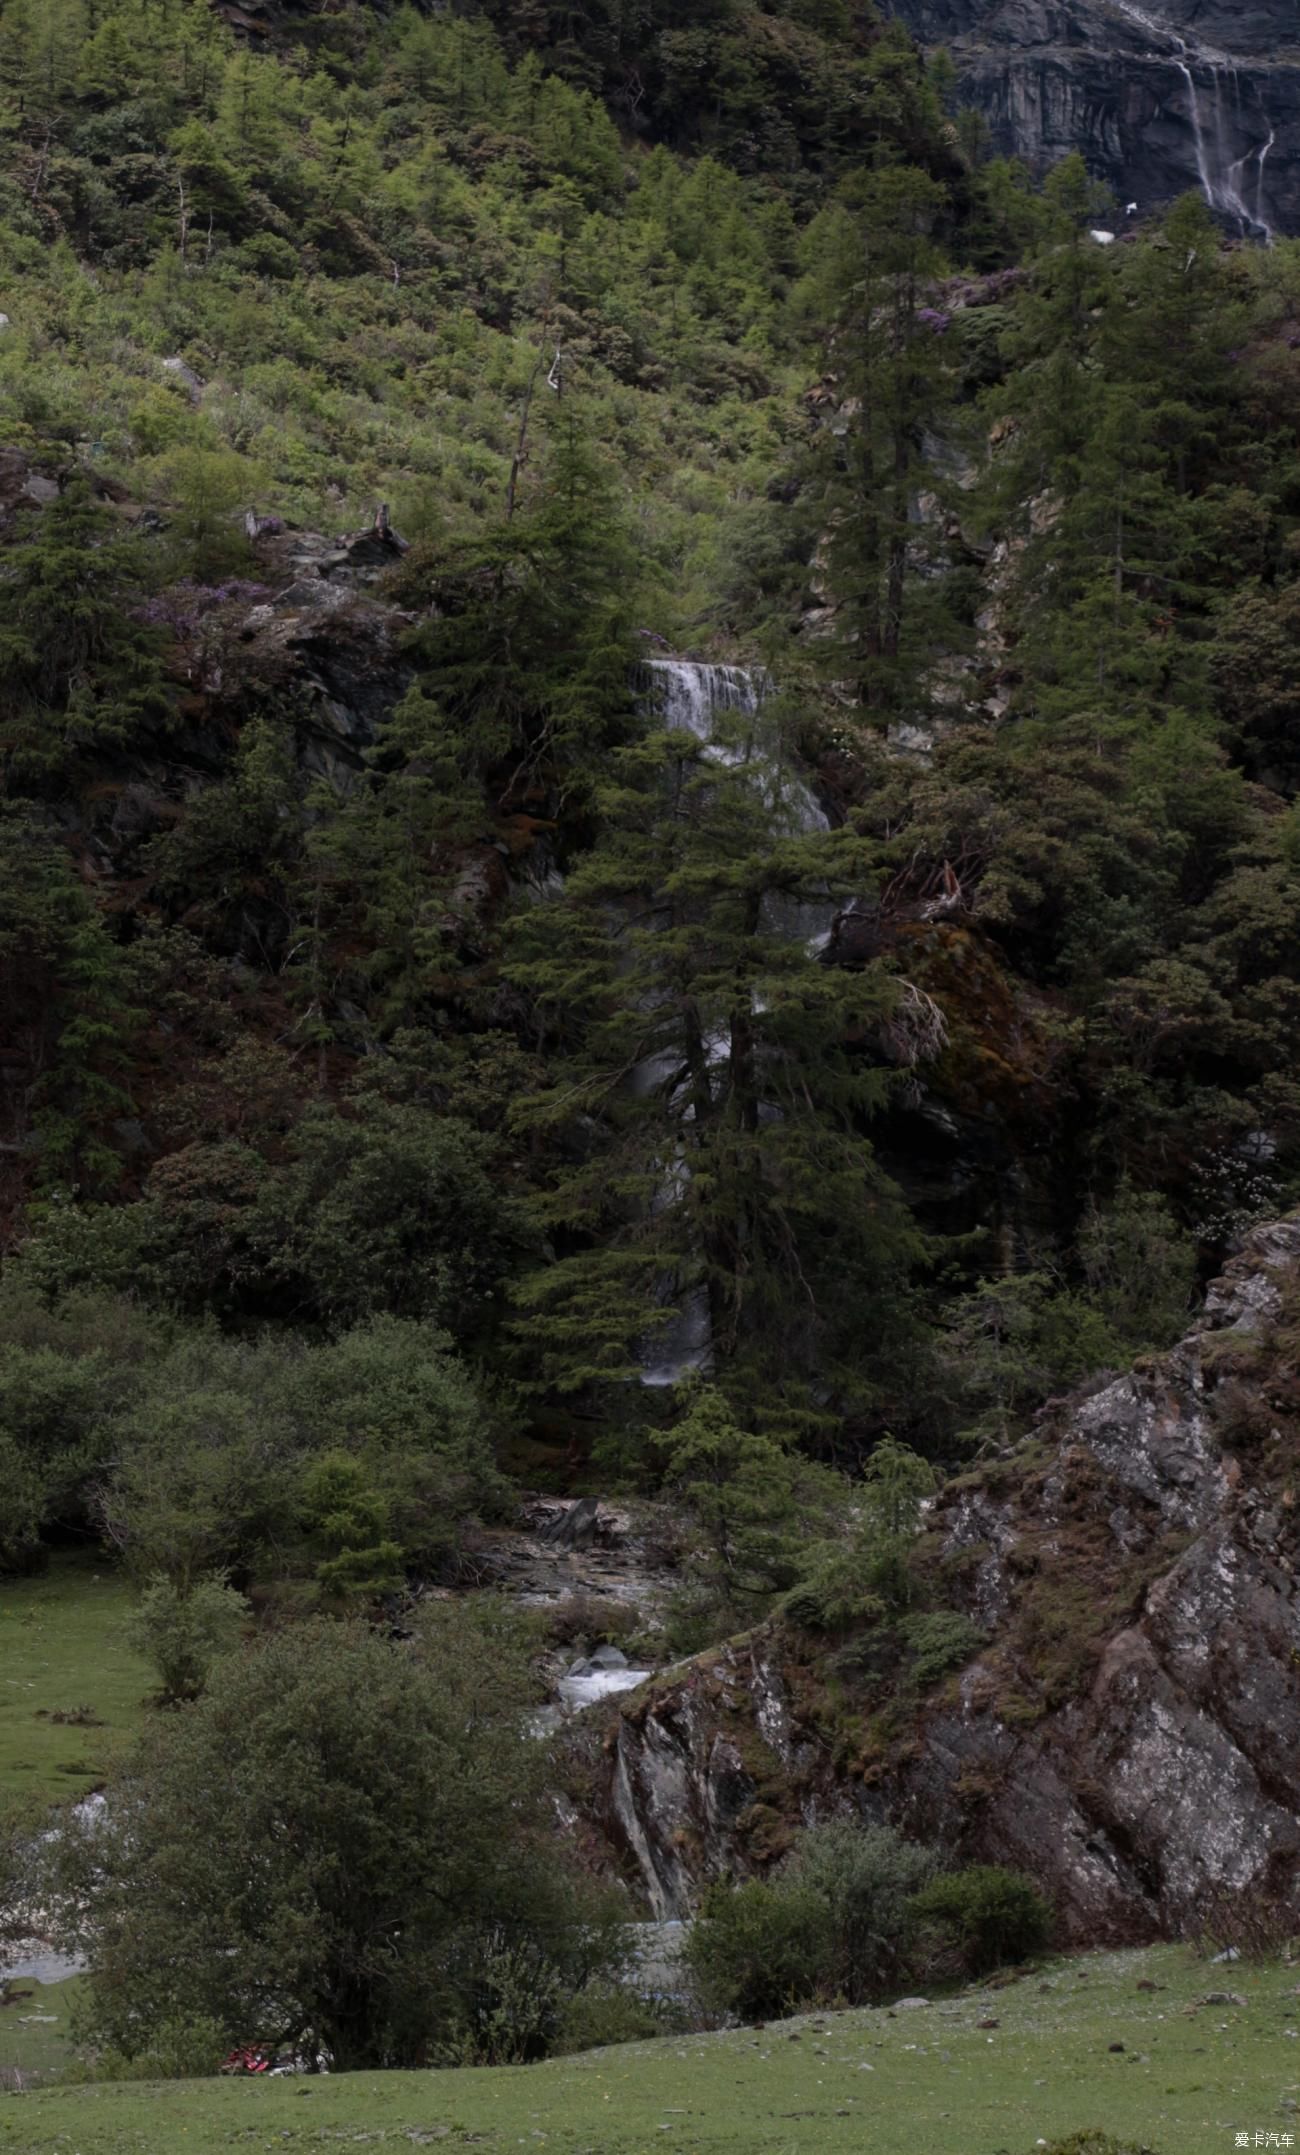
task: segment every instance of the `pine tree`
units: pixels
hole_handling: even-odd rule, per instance
[[[812,265],[801,304],[827,325],[827,358],[837,386],[833,416],[812,455],[824,538],[817,563],[834,613],[827,663],[880,722],[918,708],[921,670],[957,633],[933,573],[943,562],[924,560],[937,549],[933,509],[945,487],[929,451],[952,406],[952,366],[945,341],[950,319],[932,300],[943,261],[936,234],[945,206],[944,190],[927,173],[915,167],[894,166],[856,176],[812,238]],[[926,495],[931,505],[928,531],[917,522],[918,499]]]
[[[486,780],[499,812],[551,810],[584,794],[602,742],[627,732],[630,722],[631,604],[635,564],[617,495],[606,467],[593,451],[577,413],[566,404],[543,427],[532,402],[545,353],[542,349],[522,414],[510,491],[499,518],[469,542],[415,548],[403,575],[405,588],[434,607],[412,644],[422,668],[422,688],[445,715],[448,745],[458,739],[461,770]],[[533,455],[541,461],[537,485],[528,484]]]
[[[5,600],[0,626],[0,763],[10,787],[39,787],[64,776],[79,754],[94,745],[127,740],[143,723],[165,721],[170,709],[161,668],[161,638],[135,615],[142,598],[145,565],[139,542],[117,533],[111,515],[93,499],[86,483],[75,476],[39,516],[27,519],[2,554]]]
[[[635,1377],[669,1311],[696,1297],[707,1303],[709,1346],[722,1386],[764,1426],[816,1429],[832,1387],[861,1404],[905,1325],[906,1272],[919,1247],[902,1202],[874,1159],[865,1128],[889,1086],[877,1042],[895,993],[883,971],[848,974],[821,964],[805,946],[808,907],[860,886],[870,864],[851,833],[796,832],[771,745],[746,740],[744,719],[721,755],[684,733],[655,734],[616,754],[598,801],[606,837],[570,875],[563,894],[519,922],[508,973],[532,997],[553,1080],[515,1106],[516,1127],[552,1150],[534,1208],[556,1260],[523,1283],[518,1330],[541,1380],[562,1390]]]

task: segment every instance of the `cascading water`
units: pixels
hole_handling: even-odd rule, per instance
[[[743,769],[767,808],[774,839],[828,832],[830,822],[808,785],[781,752],[771,727],[763,723],[764,707],[773,691],[769,675],[761,671],[675,659],[652,659],[643,664],[645,700],[669,730],[689,733],[703,746],[707,759],[730,769]],[[682,1290],[678,1281],[666,1277],[662,1285],[663,1303],[673,1314],[644,1346],[640,1381],[650,1388],[665,1388],[712,1367],[713,1349],[708,1293],[701,1284]],[[813,955],[826,944],[838,908],[828,899],[795,898],[770,891],[763,900],[762,925],[768,934],[802,944]],[[672,1084],[679,1058],[660,1052],[636,1067],[629,1082],[642,1096]],[[680,1153],[665,1164],[658,1203],[678,1203],[691,1172]],[[706,1042],[710,1066],[724,1067],[730,1052],[729,1036],[719,1030]],[[683,1100],[680,1118],[689,1120],[693,1109]]]
[[[782,835],[829,830],[829,822],[809,788],[764,737],[760,714],[773,691],[770,678],[764,671],[670,659],[652,659],[643,664],[648,697],[670,730],[688,732],[703,744],[710,759],[730,767],[748,767],[772,814],[774,830]]]
[[[1119,13],[1167,50],[1151,55],[1174,68],[1182,78],[1192,133],[1196,173],[1205,201],[1217,214],[1236,219],[1243,236],[1255,236],[1271,246],[1276,235],[1266,209],[1265,168],[1277,134],[1261,106],[1258,120],[1266,132],[1263,140],[1250,140],[1240,155],[1231,154],[1247,130],[1241,110],[1241,87],[1238,63],[1231,55],[1211,47],[1194,44],[1130,0],[1114,0]],[[1208,78],[1208,84],[1198,83],[1196,70]],[[1254,166],[1253,190],[1247,177]]]

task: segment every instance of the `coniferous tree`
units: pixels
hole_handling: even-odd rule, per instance
[[[852,834],[802,830],[770,747],[752,738],[755,721],[739,716],[731,743],[708,751],[690,733],[655,734],[616,755],[599,803],[606,837],[571,874],[563,894],[520,921],[509,972],[534,998],[554,1077],[515,1108],[518,1128],[563,1147],[534,1204],[556,1261],[522,1283],[519,1330],[544,1378],[561,1389],[636,1377],[671,1310],[707,1309],[707,1348],[724,1386],[762,1420],[806,1429],[818,1426],[828,1385],[863,1401],[905,1328],[906,1276],[919,1244],[902,1202],[874,1159],[865,1128],[889,1087],[879,1040],[897,993],[882,970],[849,974],[820,964],[805,942],[816,906],[825,921],[868,866]]]
[[[836,388],[832,414],[812,455],[824,536],[817,563],[834,615],[827,662],[877,722],[916,714],[924,701],[921,671],[957,633],[943,596],[933,512],[945,486],[932,454],[937,430],[946,422],[952,402],[949,318],[932,300],[944,262],[936,234],[946,201],[941,185],[917,167],[895,165],[856,175],[814,239],[814,263],[802,299],[827,325],[827,349]],[[921,524],[917,503],[924,495],[932,506],[928,525]]]

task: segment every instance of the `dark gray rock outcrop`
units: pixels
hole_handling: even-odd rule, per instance
[[[1300,1216],[1254,1231],[1177,1348],[1048,1411],[1024,1452],[950,1485],[940,1496],[927,1532],[930,1573],[988,1634],[988,1644],[924,1697],[889,1701],[887,1739],[870,1733],[883,1700],[865,1699],[857,1754],[847,1735],[844,1667],[828,1682],[830,1649],[774,1630],[699,1657],[630,1702],[607,1735],[600,1799],[605,1830],[634,1864],[657,1915],[680,1916],[711,1877],[763,1868],[808,1820],[842,1811],[888,1821],[964,1860],[1011,1863],[1032,1872],[1052,1894],[1067,1938],[1100,1944],[1175,1934],[1207,1921],[1295,1921],[1300,1912],[1300,1399],[1291,1332],[1300,1319]]]
[[[958,66],[962,99],[984,113],[996,151],[1021,157],[1038,171],[1076,149],[1116,193],[1121,228],[1128,203],[1142,216],[1184,191],[1199,190],[1233,230],[1257,236],[1300,230],[1300,18],[1291,0],[1249,0],[1239,8],[1220,0],[893,0],[893,11],[923,42],[948,45]]]

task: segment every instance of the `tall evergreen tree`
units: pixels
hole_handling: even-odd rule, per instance
[[[715,1362],[720,1383],[763,1423],[814,1429],[832,1391],[862,1404],[905,1322],[906,1276],[919,1244],[901,1200],[875,1161],[865,1128],[889,1086],[879,1042],[898,992],[882,969],[850,974],[824,966],[806,946],[811,910],[859,888],[869,860],[851,833],[802,830],[771,743],[753,739],[754,720],[737,713],[732,738],[707,749],[689,732],[656,733],[616,754],[598,800],[605,837],[570,876],[563,894],[520,920],[508,971],[533,997],[550,1055],[551,1082],[516,1105],[518,1127],[553,1146],[535,1212],[551,1237],[556,1261],[524,1282],[518,1328],[544,1380],[562,1389],[637,1376],[660,1326],[685,1304],[707,1311],[695,1359]]]
[[[837,678],[850,684],[860,704],[879,722],[914,714],[924,694],[921,671],[955,636],[956,623],[944,602],[941,553],[933,515],[923,524],[918,510],[923,496],[933,505],[946,489],[934,455],[936,435],[952,414],[952,364],[945,338],[951,323],[937,302],[935,286],[945,262],[936,236],[946,201],[943,188],[917,166],[889,165],[857,175],[811,237],[811,267],[801,295],[803,306],[823,322],[836,398],[811,458],[823,537],[817,562],[833,611],[833,635],[826,652]]]

